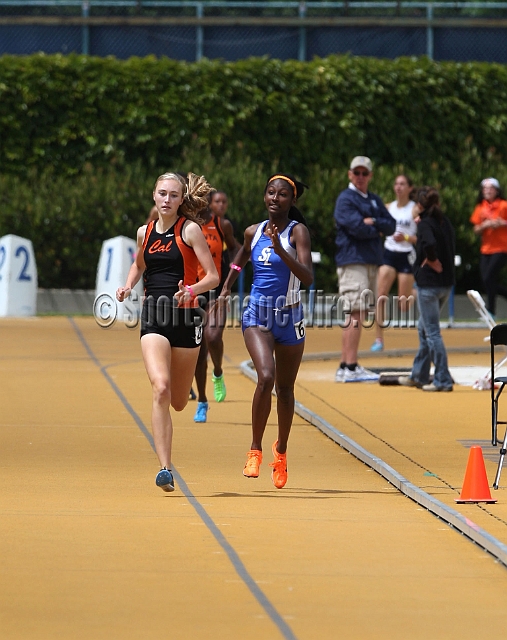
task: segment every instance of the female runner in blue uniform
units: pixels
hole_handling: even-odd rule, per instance
[[[257,478],[262,460],[262,440],[271,408],[271,393],[275,385],[277,398],[278,437],[273,446],[272,480],[276,488],[282,488],[287,482],[287,467],[286,450],[294,412],[294,385],[304,350],[305,330],[300,294],[300,283],[309,287],[313,281],[310,236],[303,217],[294,204],[306,186],[287,174],[270,176],[265,188],[264,200],[269,216],[268,220],[246,228],[243,244],[236,255],[222,290],[219,305],[224,303],[238,274],[250,258],[253,266],[253,282],[247,307],[244,312],[242,323],[245,343],[257,372],[258,380],[252,403],[252,443],[243,472],[244,477]]]
[[[166,491],[174,491],[174,481],[171,469],[171,458],[173,426],[170,411],[170,405],[177,411],[183,410],[187,403],[202,338],[202,318],[195,297],[219,285],[219,277],[207,244],[199,224],[198,212],[207,206],[207,197],[211,187],[204,178],[190,173],[187,181],[176,172],[160,175],[155,184],[153,198],[159,214],[158,219],[140,227],[137,234],[138,250],[136,259],[131,268],[124,287],[118,288],[116,296],[121,303],[129,294],[144,272],[145,297],[141,318],[141,347],[144,362],[153,390],[152,427],[156,452],[162,467],[156,478],[156,484]],[[198,261],[205,275],[196,284]]]

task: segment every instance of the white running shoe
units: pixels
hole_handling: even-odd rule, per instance
[[[336,372],[335,377],[335,382],[344,382],[345,370],[345,368],[343,368],[339,367]]]
[[[377,382],[380,376],[377,374],[364,368],[361,366],[357,365],[354,371],[348,370],[350,369],[345,369],[344,378],[343,382]]]

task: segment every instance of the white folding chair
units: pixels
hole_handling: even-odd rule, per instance
[[[487,325],[491,331],[497,324],[493,317],[486,308],[485,302],[479,292],[472,290],[468,290],[466,294],[481,318]],[[491,380],[496,377],[498,371],[507,361],[507,356],[506,354],[499,362],[495,363],[493,368],[489,369],[474,383],[473,388],[481,390],[488,390],[492,388],[492,384]],[[484,338],[484,342],[490,342],[490,337],[489,335]],[[507,355],[507,348],[504,345],[504,350]]]
[[[507,383],[507,377],[495,376],[494,371],[495,366],[494,359],[494,354],[495,346],[501,345],[503,346],[507,345],[507,324],[498,324],[491,330],[490,337],[491,365],[491,375],[493,383],[491,387],[492,432],[492,445],[495,446],[501,441],[500,457],[493,488],[498,490],[502,467],[507,451],[507,420],[499,420],[499,399]],[[502,425],[506,428],[503,440],[499,440],[498,425]],[[495,383],[500,385],[498,390],[495,394]]]

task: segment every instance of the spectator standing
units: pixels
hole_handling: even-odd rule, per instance
[[[340,297],[346,316],[342,336],[342,347],[341,362],[335,377],[336,382],[354,382],[377,381],[379,376],[359,365],[357,359],[361,331],[367,309],[373,311],[376,299],[376,285],[378,268],[383,260],[383,237],[394,234],[396,227],[396,221],[387,210],[379,196],[368,191],[368,186],[373,176],[373,168],[370,158],[363,156],[357,156],[352,159],[348,175],[350,181],[347,188],[340,193],[336,202],[334,214],[336,229],[336,262]]]
[[[496,312],[496,299],[498,293],[507,299],[507,288],[500,283],[500,277],[502,269],[507,263],[507,202],[503,197],[499,182],[494,178],[487,178],[482,181],[476,206],[470,219],[475,233],[481,236],[480,261],[480,271],[487,298],[487,310],[494,316]]]
[[[438,191],[434,187],[426,186],[419,189],[416,197],[417,209],[420,219],[417,228],[416,259],[414,266],[419,312],[418,330],[419,340],[419,348],[415,358],[410,376],[400,376],[399,383],[404,386],[416,386],[428,392],[453,391],[453,380],[448,368],[447,354],[440,330],[440,311],[447,300],[455,283],[455,232],[449,220],[441,211]],[[433,361],[434,367],[434,381],[430,383],[430,369]]]
[[[416,227],[414,212],[413,189],[413,181],[407,176],[403,174],[397,176],[394,183],[395,200],[385,206],[396,221],[396,232],[385,239],[384,247],[383,262],[379,268],[377,278],[377,291],[378,299],[376,311],[376,338],[370,350],[376,352],[383,351],[384,347],[383,331],[385,322],[386,300],[392,286],[397,278],[397,288],[399,309],[403,315],[407,312],[413,300],[412,291],[414,285],[413,264],[415,259]]]

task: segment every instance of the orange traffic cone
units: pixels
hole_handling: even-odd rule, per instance
[[[481,446],[471,446],[465,477],[460,497],[461,498],[454,500],[458,503],[475,503],[479,502],[494,503],[498,501],[491,498]]]

